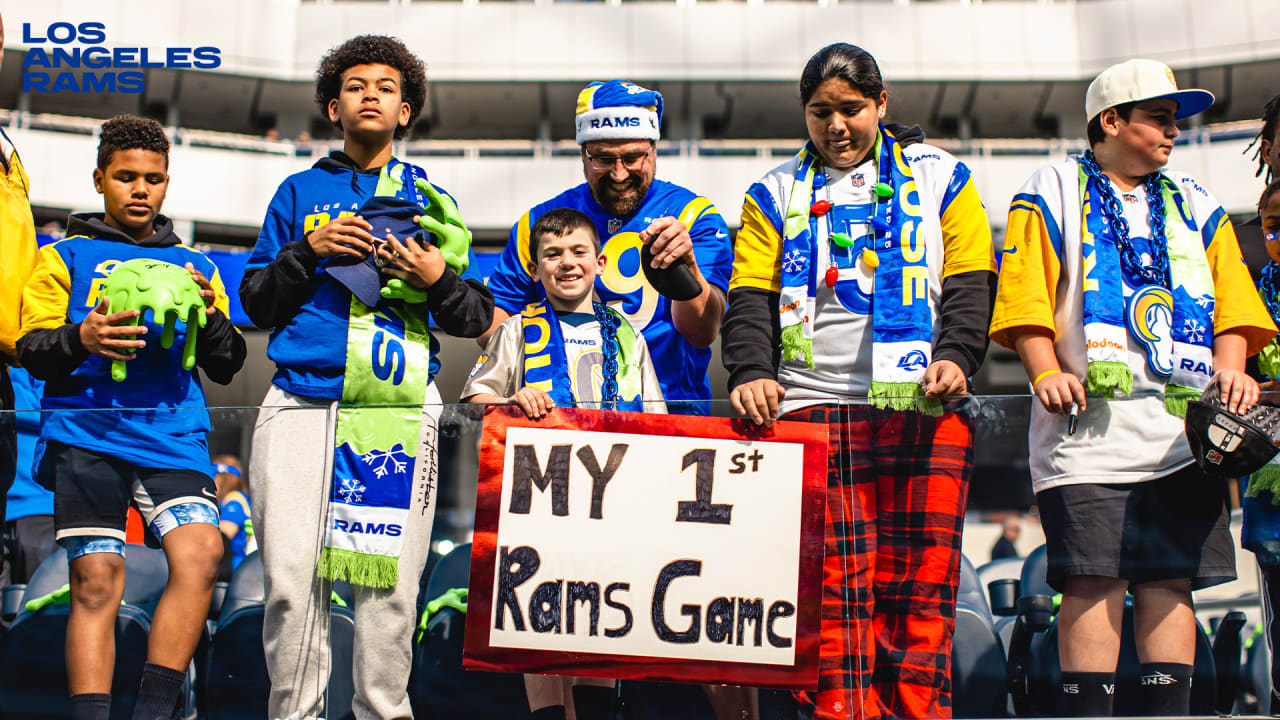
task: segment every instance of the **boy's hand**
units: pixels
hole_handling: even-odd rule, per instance
[[[955,362],[948,360],[939,360],[932,363],[927,369],[922,380],[921,385],[925,392],[926,397],[933,398],[947,399],[953,396],[967,394],[967,382],[963,372]]]
[[[529,419],[539,419],[545,416],[549,410],[556,405],[548,393],[540,389],[525,386],[516,392],[511,398],[525,413]]]
[[[216,297],[216,293],[212,287],[211,282],[189,262],[185,264],[185,269],[191,273],[193,279],[201,287],[200,294],[205,306],[205,315],[212,316],[216,311],[214,305]]]
[[[345,216],[331,221],[307,235],[306,240],[316,254],[321,258],[343,255],[363,259],[372,251],[375,240],[370,231],[373,227],[361,216]]]
[[[435,283],[442,275],[446,267],[446,259],[442,252],[430,243],[409,242],[403,243],[389,232],[386,237],[386,242],[379,245],[377,252],[383,265],[382,272],[403,281],[416,288],[425,289]]]
[[[778,413],[779,402],[785,395],[785,389],[773,379],[763,378],[745,383],[734,388],[730,394],[731,403],[735,411],[741,415],[749,417],[756,425],[771,425]]]
[[[665,268],[682,259],[692,269],[697,266],[693,250],[693,243],[687,227],[675,217],[666,216],[655,219],[641,234],[642,240],[650,245],[650,250],[654,258],[651,266],[658,268]]]
[[[1086,407],[1086,396],[1084,387],[1079,378],[1072,374],[1065,372],[1058,372],[1043,376],[1033,388],[1033,391],[1048,412],[1063,415],[1069,414],[1072,403],[1077,403],[1079,411],[1084,411]]]
[[[436,237],[440,251],[443,255],[445,263],[458,275],[463,275],[469,264],[468,252],[472,241],[472,233],[466,226],[453,200],[437,191],[431,183],[424,179],[418,179],[415,186],[430,200],[430,206],[426,208],[424,215],[415,216],[414,221]]]
[[[1242,371],[1233,369],[1224,369],[1216,372],[1213,379],[1218,380],[1220,392],[1220,399],[1228,411],[1234,413],[1243,413],[1248,411],[1257,403],[1259,396],[1259,386],[1255,380]]]
[[[111,360],[126,361],[136,356],[130,351],[145,347],[146,343],[138,337],[148,332],[145,325],[136,324],[141,314],[139,310],[129,310],[108,315],[109,301],[104,295],[96,306],[79,325],[80,340],[85,349],[91,353]]]

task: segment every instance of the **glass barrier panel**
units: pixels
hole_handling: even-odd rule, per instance
[[[182,637],[194,638],[183,699],[186,717],[349,716],[357,697],[398,697],[401,682],[416,715],[518,717],[558,704],[633,718],[776,718],[1051,715],[1077,675],[1062,673],[1063,651],[1119,657],[1110,700],[1115,714],[1139,714],[1182,670],[1138,662],[1153,646],[1191,645],[1189,713],[1269,713],[1271,665],[1260,580],[1280,563],[1280,512],[1268,452],[1250,444],[1280,428],[1270,409],[1227,417],[1204,405],[1188,410],[1203,467],[1237,468],[1250,447],[1256,467],[1248,480],[1204,471],[1164,398],[1094,399],[1071,417],[1047,413],[1033,397],[984,395],[937,403],[914,398],[885,399],[886,408],[785,397],[778,420],[760,425],[739,416],[729,401],[651,405],[642,412],[558,407],[531,418],[517,405],[341,406],[273,393],[263,407],[38,410],[28,401],[0,418],[17,442],[0,454],[11,474],[0,598],[0,710],[18,715],[69,714],[68,673],[67,628],[73,607],[92,607],[91,582],[106,567],[123,567],[111,684],[116,713],[135,702],[151,632],[175,633],[177,613],[160,600],[167,587],[183,602],[204,607],[206,583],[215,583],[205,623]],[[1111,615],[1085,618],[1084,598],[1110,609],[1121,629],[1110,635]]]

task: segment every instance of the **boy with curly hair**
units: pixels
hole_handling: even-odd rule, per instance
[[[271,683],[269,718],[320,717],[329,673],[328,607],[333,579],[352,581],[356,629],[354,653],[355,715],[362,718],[404,718],[412,715],[407,691],[419,579],[426,563],[434,511],[435,435],[441,400],[433,380],[438,365],[435,340],[428,331],[428,313],[446,333],[473,338],[489,328],[493,298],[478,280],[463,280],[471,237],[449,195],[427,181],[424,170],[392,157],[392,141],[406,133],[425,104],[425,67],[398,39],[360,35],[332,49],[317,70],[316,101],[344,137],[344,147],[283,182],[271,202],[239,292],[247,313],[257,326],[272,329],[267,353],[278,367],[255,426],[251,464],[254,527],[265,572],[264,646]],[[413,221],[393,234],[375,208],[408,208]],[[419,226],[433,236],[434,243],[396,237],[412,234]]]
[[[209,473],[207,435],[211,429],[199,375],[183,363],[187,334],[195,332],[195,362],[212,381],[227,385],[244,362],[246,343],[230,321],[228,299],[215,265],[203,254],[181,244],[169,219],[159,214],[168,186],[168,141],[160,124],[152,120],[122,114],[102,124],[94,185],[104,197],[105,212],[71,215],[66,239],[43,248],[23,294],[18,358],[33,376],[46,382],[41,404],[45,412],[36,462],[36,481],[54,490],[55,538],[68,552],[70,581],[70,613],[67,626],[66,659],[72,718],[106,720],[110,711],[116,615],[124,592],[126,513],[132,503],[165,550],[170,574],[155,612],[134,717],[167,720],[176,709],[187,670],[204,626],[222,552],[214,482]],[[147,322],[138,309],[113,308],[103,286],[124,262],[138,259],[157,260],[185,267],[198,287],[207,322],[197,330],[175,326],[171,343],[155,338],[165,320],[158,308]],[[123,378],[113,377],[113,363],[127,368]]]

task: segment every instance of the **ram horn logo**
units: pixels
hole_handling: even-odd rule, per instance
[[[917,370],[927,368],[927,359],[924,353],[919,350],[913,350],[900,358],[897,364],[898,367],[907,370]]]

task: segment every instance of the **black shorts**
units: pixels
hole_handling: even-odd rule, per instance
[[[1207,477],[1196,464],[1166,476],[1141,483],[1063,485],[1036,494],[1046,538],[1049,584],[1061,593],[1067,578],[1077,576],[1098,576],[1128,580],[1131,585],[1174,579],[1190,579],[1193,590],[1212,586],[1236,579],[1234,542],[1230,534],[1226,482]]]
[[[128,506],[132,503],[138,510],[148,528],[163,513],[170,508],[193,502],[209,506],[216,512],[216,486],[210,474],[190,469],[146,468],[100,453],[49,440],[37,469],[36,482],[54,491],[54,520],[56,539],[60,541],[78,536],[125,539]]]

